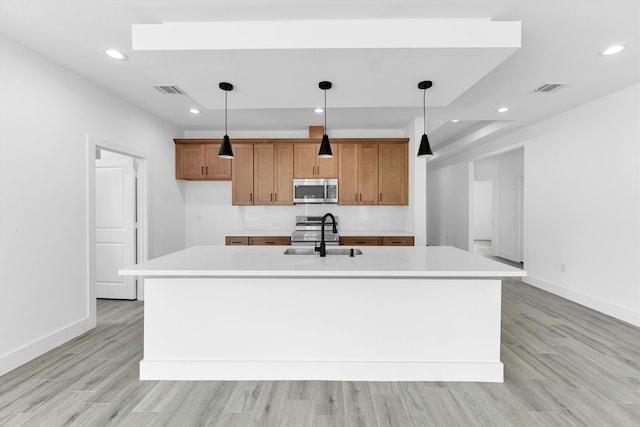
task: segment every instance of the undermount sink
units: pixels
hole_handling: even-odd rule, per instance
[[[326,248],[326,255],[344,255],[349,256],[352,249],[354,254],[355,255],[361,255],[364,253],[359,249],[337,248]],[[284,251],[284,255],[318,255],[319,253],[314,250],[314,248],[289,248]]]

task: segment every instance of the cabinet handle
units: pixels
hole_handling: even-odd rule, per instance
[[[250,193],[250,201],[252,202],[253,201],[252,197],[252,193]]]
[[[273,193],[270,193],[270,201],[273,201]]]
[[[204,175],[204,166],[202,166],[201,169],[201,175]]]
[[[390,243],[395,244],[402,244],[402,242],[400,241],[393,241]]]
[[[208,166],[205,166],[205,175],[208,175]]]
[[[382,193],[379,193],[379,200],[381,203],[382,199]]]
[[[361,202],[362,200],[362,194],[360,193],[359,201]]]
[[[268,244],[275,244],[275,242],[273,241],[266,241],[263,243]]]
[[[362,241],[357,241],[356,244],[366,244],[366,242]]]
[[[319,168],[319,166],[317,166],[317,175],[320,175]]]

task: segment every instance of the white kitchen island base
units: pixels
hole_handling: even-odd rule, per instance
[[[501,281],[495,277],[433,277],[410,277],[387,274],[383,277],[372,277],[369,269],[361,278],[356,271],[346,271],[342,276],[329,272],[322,276],[303,271],[291,272],[284,276],[255,274],[251,276],[185,277],[149,277],[145,279],[144,359],[140,363],[140,378],[144,380],[337,380],[400,381],[464,381],[503,382],[503,367],[500,358]],[[346,257],[338,261],[318,259],[317,262],[345,264],[365,261]],[[363,248],[365,255],[376,251]]]

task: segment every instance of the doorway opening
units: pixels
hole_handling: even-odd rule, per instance
[[[96,323],[96,299],[101,298],[134,300],[143,298],[142,278],[135,276],[120,276],[117,270],[147,260],[148,235],[147,162],[148,155],[107,141],[87,137],[88,176],[87,195],[88,204],[87,209],[88,304],[89,318],[93,327]]]
[[[136,158],[103,149],[97,147],[96,157],[96,298],[119,299],[133,300],[137,298],[136,278],[132,276],[121,276],[117,273],[119,269],[136,263],[138,250],[137,245],[139,238],[139,226],[137,193]]]
[[[470,208],[469,213],[470,246],[477,253],[499,260],[503,260],[521,266],[524,261],[524,150],[521,146],[512,150],[474,161],[473,177],[469,183],[469,189],[472,194],[469,199]]]
[[[495,252],[496,236],[494,224],[495,211],[494,202],[494,188],[496,184],[495,180],[491,179],[485,179],[483,180],[474,180],[473,199],[473,227],[472,231],[473,243],[473,252],[483,255],[490,256],[495,256]]]

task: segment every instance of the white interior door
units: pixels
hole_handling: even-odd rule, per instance
[[[474,223],[473,236],[474,240],[493,240],[493,181],[486,181],[476,180],[474,183]]]
[[[136,289],[134,276],[118,276],[118,270],[124,266],[135,264],[135,194],[134,159],[126,156],[111,157],[96,160],[96,298],[129,299],[136,299]]]

